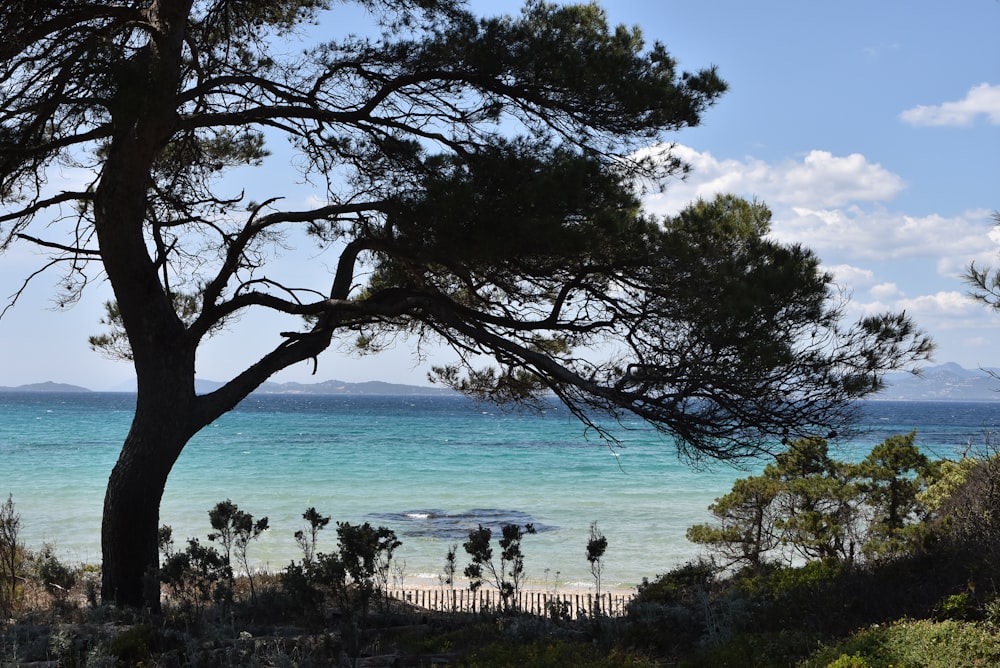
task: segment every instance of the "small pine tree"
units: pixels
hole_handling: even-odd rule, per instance
[[[776,520],[774,503],[780,489],[778,482],[765,476],[752,476],[735,482],[730,492],[718,498],[708,509],[717,520],[715,524],[702,524],[689,527],[687,531],[687,540],[707,546],[725,558],[727,565],[747,566],[759,570],[771,552],[781,545],[780,536],[774,525]]]
[[[214,541],[219,540],[223,547],[222,555],[227,568],[231,586],[233,582],[232,559],[234,553],[237,561],[248,578],[252,602],[257,603],[253,574],[249,566],[247,552],[249,543],[258,538],[268,527],[268,517],[263,517],[255,522],[252,515],[241,510],[229,498],[225,502],[220,502],[209,512],[210,524],[215,531],[208,535],[209,540]]]
[[[442,584],[453,590],[455,582],[455,575],[457,571],[457,544],[452,544],[448,550],[446,556],[444,569],[440,579]]]
[[[774,527],[781,532],[782,542],[807,560],[829,558],[848,562],[853,561],[858,540],[855,533],[860,524],[859,491],[852,466],[829,457],[827,440],[820,438],[808,438],[792,442],[787,451],[777,455],[774,463],[765,467],[764,476],[779,481],[781,493],[776,497],[777,511]]]
[[[491,544],[492,530],[481,525],[469,532],[468,540],[462,545],[472,560],[463,572],[470,580],[470,589],[477,590],[488,577],[500,593],[502,610],[509,613],[514,610],[525,577],[523,553],[521,549],[521,541],[525,535],[537,533],[533,524],[529,523],[523,527],[513,524],[506,524],[501,527],[502,536],[499,540],[500,556],[499,564],[494,562]]]
[[[315,558],[317,545],[318,533],[326,527],[331,520],[331,516],[322,516],[314,507],[310,507],[302,515],[303,519],[307,521],[308,526],[306,531],[300,530],[295,532],[294,536],[304,555],[304,561],[308,563],[312,562]]]
[[[915,445],[916,431],[904,435],[899,435],[888,438],[874,448],[871,453],[856,467],[862,499],[873,515],[863,552],[872,557],[889,557],[907,549],[913,538],[913,532],[908,528],[924,519],[925,509],[917,497],[927,484],[929,474],[932,468],[929,460]]]
[[[347,575],[354,584],[361,599],[360,604],[363,618],[367,613],[368,602],[376,592],[381,593],[383,604],[388,605],[388,590],[393,554],[401,544],[393,530],[383,526],[375,527],[366,522],[357,526],[346,522],[337,522],[337,529],[340,558],[344,565]]]
[[[601,581],[603,570],[603,557],[606,551],[608,544],[608,540],[598,528],[596,520],[590,526],[589,539],[587,545],[586,553],[587,559],[590,565],[590,569],[595,581],[596,589],[596,596],[599,602],[601,594]]]

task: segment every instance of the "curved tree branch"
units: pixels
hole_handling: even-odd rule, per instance
[[[51,249],[63,251],[77,256],[81,255],[94,257],[96,258],[101,256],[100,249],[88,249],[70,246],[40,239],[24,233],[18,233],[16,237],[33,243],[39,246]]]

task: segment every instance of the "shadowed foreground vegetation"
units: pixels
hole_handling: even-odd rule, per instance
[[[822,440],[795,442],[758,476],[741,480],[710,508],[716,523],[692,527],[688,536],[707,547],[706,557],[643,583],[624,615],[610,616],[598,611],[575,619],[557,602],[540,615],[519,610],[516,595],[523,584],[522,540],[532,533],[527,527],[508,527],[496,538],[484,527],[471,531],[464,548],[473,585],[496,590],[496,608],[477,612],[433,611],[406,604],[389,595],[396,534],[384,527],[336,523],[337,549],[326,554],[317,550],[317,536],[331,521],[311,508],[302,515],[307,525],[295,534],[303,555],[278,574],[251,570],[247,555],[266,523],[226,500],[211,510],[207,544],[193,538],[178,549],[166,527],[161,533],[163,610],[157,614],[120,609],[98,603],[99,572],[92,567],[67,568],[48,546],[32,553],[17,542],[19,519],[10,499],[0,513],[0,665],[171,666],[782,666],[854,668],[898,666],[976,666],[1000,664],[1000,591],[995,575],[1000,553],[1000,460],[989,450],[954,461],[929,461],[916,450],[912,435],[889,438],[860,463],[834,461]],[[594,526],[585,554],[598,580],[606,540]],[[445,558],[441,588],[453,589],[460,559],[455,545]]]

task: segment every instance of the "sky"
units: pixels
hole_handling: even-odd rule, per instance
[[[1000,267],[1000,232],[991,216],[1000,206],[1000,24],[1000,1],[847,0],[835,3],[727,0],[604,0],[610,22],[640,26],[648,42],[661,41],[685,70],[715,65],[731,88],[694,128],[672,135],[676,153],[694,168],[686,180],[669,182],[664,193],[647,197],[646,208],[657,214],[673,214],[692,200],[728,191],[765,202],[773,211],[772,234],[777,240],[809,246],[851,296],[850,317],[868,312],[905,310],[938,343],[933,363],[956,362],[967,368],[1000,367],[1000,315],[970,299],[961,276],[971,264]],[[104,390],[121,388],[133,377],[128,362],[109,361],[89,349],[86,336],[101,332],[102,303],[110,297],[108,286],[97,281],[74,308],[60,309],[53,301],[58,275],[35,278],[17,306],[0,319],[0,385],[13,386],[50,380]],[[274,377],[278,381],[371,380],[423,384],[435,353],[415,359],[411,345],[402,342],[384,354],[362,358],[338,347],[323,354],[314,376],[312,364],[299,365]],[[199,357],[198,377],[224,381],[275,341],[274,329],[265,321],[247,318]],[[44,259],[23,245],[0,257],[0,297],[13,293]],[[479,14],[517,13],[522,3],[504,0],[475,0],[469,6]],[[320,31],[352,25],[350,14],[320,24]],[[290,165],[270,166],[269,181],[281,181]]]

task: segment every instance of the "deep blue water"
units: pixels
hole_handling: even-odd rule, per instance
[[[614,450],[586,431],[564,408],[554,405],[543,413],[503,411],[454,396],[312,396],[264,395],[252,397],[196,436],[186,448],[169,480],[161,511],[161,521],[172,526],[176,540],[208,533],[207,510],[227,497],[255,516],[268,515],[272,529],[250,551],[258,562],[279,569],[299,554],[292,534],[302,527],[301,513],[311,505],[335,520],[390,525],[404,542],[397,554],[408,576],[433,577],[441,571],[447,549],[477,525],[534,522],[540,533],[525,538],[526,569],[536,582],[589,582],[585,548],[590,523],[596,521],[609,540],[604,580],[629,585],[682,563],[697,552],[683,537],[686,527],[708,519],[707,506],[747,472],[726,466],[694,470],[678,459],[670,443],[637,421],[618,433],[623,446]],[[0,393],[0,495],[13,494],[29,547],[50,541],[68,560],[99,561],[100,515],[106,481],[130,422],[134,396],[108,393],[58,394]],[[1000,403],[868,402],[858,433],[835,445],[844,458],[859,458],[884,438],[917,429],[919,446],[936,457],[957,457],[968,446],[982,445],[1000,430]],[[321,536],[321,551],[334,548],[334,532]]]

